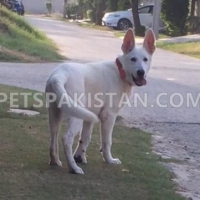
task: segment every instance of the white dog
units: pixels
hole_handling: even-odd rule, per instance
[[[115,61],[82,64],[74,63],[66,63],[61,65],[52,72],[47,82],[46,89],[46,98],[49,93],[54,93],[57,98],[47,98],[47,102],[49,106],[49,122],[51,135],[50,154],[50,165],[54,165],[63,166],[59,158],[58,137],[59,126],[63,115],[67,116],[68,125],[67,130],[62,139],[66,156],[68,166],[71,173],[82,174],[84,173],[82,169],[77,166],[76,162],[87,163],[86,156],[86,150],[89,144],[94,124],[100,121],[101,127],[101,145],[100,150],[106,163],[121,164],[120,160],[113,157],[111,153],[112,137],[112,133],[116,118],[122,106],[119,106],[122,97],[125,93],[130,98],[132,92],[132,86],[141,86],[146,85],[146,77],[150,68],[152,57],[155,50],[155,37],[153,32],[150,28],[146,33],[142,47],[135,47],[135,38],[132,29],[128,29],[124,38],[122,46],[123,55],[117,57]],[[73,156],[72,147],[74,142],[74,138],[80,133],[80,141]],[[83,105],[82,105],[74,100],[75,93],[77,96],[84,94],[82,101]],[[111,95],[104,95],[106,94],[114,94],[112,100],[110,100]],[[96,95],[101,93],[101,98]],[[62,100],[67,100],[67,103]],[[98,98],[98,105],[97,102],[97,96]]]

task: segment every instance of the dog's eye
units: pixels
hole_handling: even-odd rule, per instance
[[[142,60],[146,62],[149,60],[146,58],[146,57]]]
[[[135,58],[134,56],[132,59],[131,57],[131,61],[136,62],[137,60],[136,56]]]

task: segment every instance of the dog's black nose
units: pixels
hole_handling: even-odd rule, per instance
[[[145,74],[145,71],[142,69],[138,70],[137,73],[138,77],[143,78]]]

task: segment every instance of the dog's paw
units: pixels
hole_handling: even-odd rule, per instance
[[[79,167],[74,168],[76,169],[70,169],[70,173],[75,174],[84,174],[83,170]]]
[[[117,158],[113,159],[111,159],[107,161],[107,163],[111,164],[115,164],[118,165],[123,163]]]
[[[51,160],[49,164],[51,166],[57,166],[62,167],[62,162],[60,160],[56,161]]]

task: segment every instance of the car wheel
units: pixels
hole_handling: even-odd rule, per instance
[[[118,29],[121,30],[126,30],[131,27],[132,27],[131,22],[127,19],[121,19],[118,23]]]

